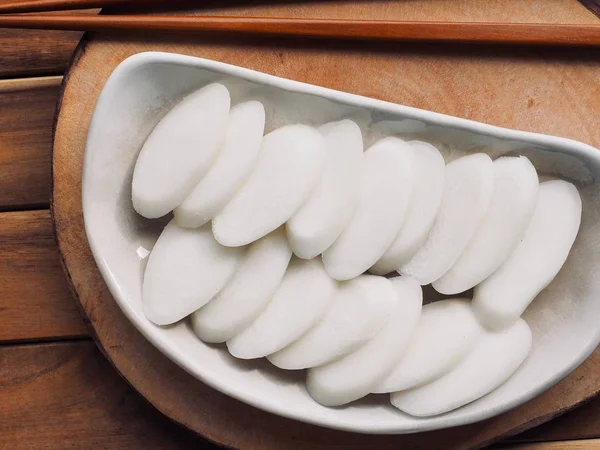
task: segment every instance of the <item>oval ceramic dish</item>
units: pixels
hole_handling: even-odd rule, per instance
[[[467,424],[494,416],[529,400],[567,375],[588,357],[600,341],[600,279],[595,273],[600,264],[600,153],[590,146],[567,139],[506,129],[305,84],[214,61],[172,54],[151,52],[134,55],[119,65],[104,86],[95,109],[89,132],[83,168],[83,209],[87,236],[95,259],[112,294],[124,313],[143,335],[173,361],[201,381],[250,405],[290,418],[332,428],[367,433],[410,433]],[[542,177],[559,177],[576,183],[583,199],[583,218],[580,232],[566,264],[552,284],[540,294],[524,315],[533,332],[534,340],[532,353],[514,376],[494,392],[462,408],[443,415],[422,419],[411,417],[391,407],[388,396],[371,396],[342,408],[323,407],[310,398],[305,389],[303,372],[279,371],[264,360],[251,362],[235,360],[224,347],[205,344],[194,335],[187,320],[170,327],[156,327],[142,314],[141,287],[146,257],[165,221],[149,221],[134,213],[131,201],[132,172],[139,150],[152,129],[168,110],[188,93],[214,81],[219,81],[230,89],[233,105],[249,98],[263,101],[267,115],[267,132],[283,124],[299,122],[316,125],[343,118],[353,118],[362,129],[367,145],[383,134],[428,141],[439,147],[448,162],[465,154],[484,151],[492,156],[522,154],[530,158]]]

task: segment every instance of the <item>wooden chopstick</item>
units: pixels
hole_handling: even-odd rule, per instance
[[[155,4],[159,2],[166,4],[168,0],[76,0],[22,0],[20,1],[14,1],[0,4],[0,14],[37,12],[48,11],[70,10],[100,8],[128,5],[143,6],[149,4]]]
[[[304,38],[322,38],[416,42],[461,43],[525,45],[582,46],[593,47],[600,46],[600,25],[573,25],[486,23],[408,22],[330,19],[264,18],[213,16],[180,16],[108,15],[104,16],[76,15],[0,15],[0,28],[26,28],[60,30],[195,33],[212,32],[235,34],[281,36]]]

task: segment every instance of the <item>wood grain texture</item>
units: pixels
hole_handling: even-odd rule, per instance
[[[0,29],[0,77],[4,78],[13,77],[51,74],[55,75],[62,74],[81,36],[81,32],[7,29]]]
[[[289,11],[295,12],[294,17],[314,17],[317,10],[322,18],[351,18],[356,16],[344,14],[347,10],[338,6],[339,0],[324,0],[317,2],[310,0],[282,0],[275,2],[267,0],[204,0],[200,3],[192,0],[0,0],[0,7],[20,5],[34,5],[25,7],[30,11],[42,11],[36,5],[43,5],[43,10],[68,10],[76,7],[92,8],[120,6],[119,11],[147,11],[149,7],[154,10],[180,11],[191,8],[204,8],[205,12],[215,14],[231,13],[232,15],[252,17],[265,16],[282,16]],[[594,23],[594,15],[585,11],[588,3],[597,3],[597,0],[522,0],[518,8],[514,8],[515,0],[503,0],[489,3],[482,9],[480,0],[454,0],[441,2],[437,0],[406,1],[402,7],[406,20],[493,21],[512,23],[532,22],[553,23]],[[396,0],[377,0],[376,4],[371,0],[353,0],[353,4],[362,6],[361,16],[366,19],[384,20],[394,14]],[[286,3],[285,10],[281,9],[281,3]]]
[[[539,426],[530,430],[511,439],[512,441],[527,442],[554,441],[566,440],[585,439],[600,438],[600,397],[595,397],[588,402],[552,421]]]
[[[49,211],[0,212],[0,291],[0,343],[8,341],[39,340],[81,336],[88,334],[61,268],[58,250],[55,243]]]
[[[213,16],[131,15],[104,15],[100,16],[31,14],[27,15],[0,15],[0,27],[14,28],[91,31],[95,32],[164,33],[194,36],[206,34],[220,36],[268,36],[272,38],[283,37],[301,39],[374,41],[383,43],[396,42],[422,42],[442,44],[488,45],[504,45],[542,47],[600,47],[600,27],[596,24],[522,24],[490,22],[450,22],[326,19]]]
[[[209,2],[211,8],[200,11],[196,9],[194,13],[251,17],[310,17],[326,19],[337,18],[358,18],[372,20],[458,21],[522,23],[554,23],[587,24],[599,23],[598,19],[577,0],[506,0],[487,2],[483,8],[480,0],[411,0],[407,1],[389,0],[353,0],[347,4],[338,0],[324,0],[317,2],[309,0],[290,0],[275,2],[264,0],[222,0]]]
[[[30,12],[51,11],[70,10],[122,6],[126,6],[134,4],[138,6],[160,2],[164,3],[164,0],[0,0],[0,14],[13,13],[23,13]]]
[[[0,28],[0,78],[13,78],[25,76],[52,75],[62,75],[82,35],[82,32],[9,29]],[[97,14],[99,9],[78,11],[79,13],[90,14]],[[0,0],[0,5],[8,1]]]
[[[523,0],[518,8],[514,8],[511,1],[493,2],[481,9],[479,0],[461,0],[442,2],[435,0],[408,1],[396,6],[398,0],[381,0],[374,7],[371,0],[353,1],[353,11],[341,5],[336,1],[319,3],[303,1],[292,2],[283,8],[277,5],[270,5],[266,2],[256,1],[240,6],[241,0],[219,2],[225,6],[204,11],[203,14],[229,14],[237,16],[278,16],[287,15],[291,17],[349,18],[356,16],[355,12],[358,8],[363,19],[384,20],[394,17],[405,20],[449,20],[482,21],[563,23],[583,24],[597,22],[597,18],[576,0],[544,0],[544,6],[540,8],[538,0]],[[62,74],[81,36],[81,32],[0,29],[0,78],[14,77],[28,75]],[[0,0],[0,4],[12,2],[12,0]],[[399,7],[403,13],[400,17],[396,11]],[[457,19],[457,12],[461,13]]]
[[[211,450],[218,448],[171,422],[155,410],[118,375],[91,341],[63,343],[10,346],[0,346],[0,384],[3,388],[0,392],[0,435],[3,448],[36,450],[41,448],[46,450],[72,448],[118,449],[122,448]],[[530,447],[503,444],[495,447],[499,449],[528,450],[588,449],[597,444],[597,440],[545,443]]]
[[[129,386],[114,370],[91,341],[19,346],[0,346],[0,444],[3,449],[53,450],[74,449],[146,449],[150,450],[167,449],[217,449],[192,433],[165,419]]]
[[[56,128],[53,163],[54,173],[53,210],[57,233],[63,256],[79,300],[94,328],[98,342],[121,373],[151,402],[166,415],[216,441],[235,448],[258,449],[403,448],[420,449],[475,448],[551,419],[596,393],[600,387],[600,351],[596,352],[580,369],[536,399],[517,409],[479,424],[417,435],[401,436],[369,436],[327,430],[277,417],[242,404],[205,386],[177,367],[146,341],[127,321],[111,298],[94,264],[84,236],[80,199],[82,158],[87,129],[99,88],[116,65],[129,55],[146,50],[162,50],[207,57],[306,82],[509,127],[569,136],[598,146],[597,118],[600,114],[600,61],[597,54],[531,54],[519,52],[471,53],[462,50],[451,52],[428,48],[331,46],[326,48],[278,41],[215,41],[196,39],[123,40],[96,37],[83,48],[69,73]],[[331,3],[337,17],[366,17],[378,8],[365,8],[364,2]],[[412,19],[409,14],[418,2],[383,2],[388,18]],[[516,16],[533,17],[537,11],[522,12],[528,3],[510,3]],[[276,11],[287,16],[297,14],[297,5],[283,5]],[[472,7],[459,12],[463,18],[480,14],[481,9]],[[577,14],[590,14],[577,5]],[[311,6],[313,16],[323,11]]]
[[[0,176],[0,210],[21,209],[36,207],[48,207],[50,195],[52,130],[53,119],[62,77],[47,77],[9,80],[0,80],[0,165],[2,169]]]
[[[600,386],[600,349],[570,376],[531,402],[508,413],[478,424],[418,435],[398,436],[369,436],[328,430],[283,419],[247,406],[203,385],[168,360],[132,327],[112,299],[94,264],[84,235],[81,208],[81,179],[82,157],[87,128],[99,89],[115,66],[127,56],[143,50],[162,50],[201,56],[240,65],[284,77],[509,127],[564,135],[598,146],[597,118],[600,114],[600,58],[598,52],[584,53],[468,52],[463,49],[450,51],[427,47],[333,45],[326,48],[274,40],[250,41],[191,39],[122,40],[116,37],[96,37],[83,46],[69,73],[56,128],[53,162],[54,174],[53,209],[56,229],[64,260],[74,287],[94,329],[97,341],[121,373],[135,388],[164,414],[213,440],[235,448],[252,449],[323,449],[339,448],[418,449],[475,448],[547,421],[597,393]],[[368,8],[365,1],[313,5],[297,4],[258,8],[257,15],[354,17],[363,18],[380,15],[390,19],[420,20],[433,3],[438,7],[429,19],[442,20],[447,2],[383,2],[376,8]],[[458,11],[462,20],[492,20],[500,8],[483,9],[478,2],[451,2],[455,18]],[[566,17],[582,21],[597,20],[576,2],[551,2],[556,8],[549,19],[560,22]],[[504,2],[503,7],[525,22],[539,14],[538,2]]]
[[[502,448],[506,450],[600,450],[600,439],[589,439],[587,440],[576,440],[552,442],[544,442],[525,444],[514,445],[499,447],[497,448]]]

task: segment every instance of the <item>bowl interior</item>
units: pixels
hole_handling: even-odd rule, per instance
[[[600,154],[592,147],[570,140],[505,129],[286,80],[218,62],[164,53],[142,53],[127,59],[112,73],[99,98],[90,127],[84,162],[83,185],[83,203],[86,231],[94,257],[115,299],[128,318],[149,340],[178,365],[205,383],[248,404],[291,418],[333,428],[369,433],[404,433],[429,430],[470,423],[501,413],[526,401],[554,384],[583,362],[600,341],[600,277],[594,276],[600,261],[600,209],[597,179],[600,172]],[[411,417],[388,405],[388,396],[371,396],[342,408],[325,408],[313,401],[304,389],[304,371],[289,372],[277,370],[264,360],[251,362],[237,360],[229,355],[225,347],[205,344],[195,337],[187,321],[168,327],[156,327],[144,317],[141,301],[141,284],[147,256],[167,220],[149,221],[137,215],[131,206],[131,176],[138,152],[152,129],[168,110],[188,93],[214,80],[229,87],[233,104],[248,99],[262,100],[267,112],[267,132],[289,122],[319,125],[335,119],[352,118],[362,128],[366,145],[385,135],[424,140],[438,146],[448,162],[465,154],[483,151],[493,156],[522,154],[531,158],[542,179],[558,177],[574,182],[583,196],[583,219],[579,234],[568,260],[556,279],[530,306],[524,316],[534,333],[533,352],[514,376],[496,391],[462,408],[440,416],[422,419]]]

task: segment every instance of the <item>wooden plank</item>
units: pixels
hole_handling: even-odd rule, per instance
[[[6,29],[0,29],[0,77],[4,78],[28,75],[61,74],[63,73],[74,50],[78,43],[82,33],[78,32]]]
[[[83,33],[66,31],[32,30],[8,29],[0,29],[0,78],[42,75],[60,75],[64,72],[73,53]],[[97,14],[100,9],[89,9],[75,12],[79,14]],[[0,0],[0,4],[8,1]]]
[[[89,335],[71,294],[60,264],[59,254],[55,243],[49,210],[0,213],[0,292],[0,342],[9,341],[62,338]]]
[[[568,441],[546,442],[513,445],[495,446],[496,449],[515,450],[600,450],[600,439],[590,439],[588,440],[572,440]]]
[[[8,449],[64,449],[68,448],[95,449],[217,449],[206,441],[170,421],[151,406],[124,381],[101,354],[91,340],[77,342],[12,346],[0,346],[0,443],[0,447]]]
[[[51,171],[52,126],[61,80],[61,76],[40,78],[0,80],[0,168],[0,210],[8,210],[17,208],[48,207],[50,194]]]
[[[511,439],[511,441],[526,442],[549,441],[600,438],[600,397],[596,397],[587,403],[568,413],[548,423],[541,425]]]
[[[283,2],[271,1],[259,1],[221,0],[208,3],[208,9],[200,12],[204,15],[224,15],[254,17],[316,17],[324,19],[329,18],[357,18],[374,20],[443,21],[532,23],[566,23],[573,24],[598,23],[598,18],[584,7],[578,0],[508,0],[489,2],[482,9],[480,0],[453,0],[449,1],[417,0],[399,2],[395,0],[362,0],[353,2],[300,0]],[[202,1],[190,4],[190,9],[198,12]],[[399,8],[402,12],[402,18],[396,14]],[[355,3],[356,7],[347,3]],[[284,8],[281,3],[286,3]]]
[[[189,431],[173,423],[156,411],[124,381],[90,341],[86,341],[12,346],[0,346],[0,440],[3,448],[51,449],[80,448],[110,449],[117,448],[143,448],[148,450],[169,448],[188,449],[213,449],[217,448]],[[520,450],[562,450],[599,449],[600,440],[587,440],[513,445],[499,444],[493,448]]]

